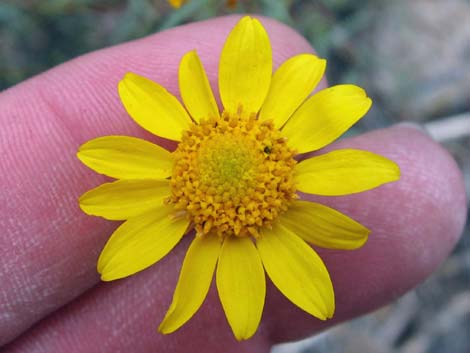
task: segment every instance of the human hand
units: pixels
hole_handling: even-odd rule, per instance
[[[2,129],[0,133],[1,176],[0,263],[0,345],[22,335],[4,348],[4,352],[114,352],[195,351],[267,351],[274,342],[299,338],[378,307],[395,298],[421,281],[446,257],[461,232],[465,217],[465,202],[462,178],[455,164],[445,151],[416,129],[402,126],[377,131],[333,144],[327,150],[343,147],[365,149],[385,156],[400,164],[402,180],[365,193],[338,198],[314,198],[347,214],[373,231],[363,249],[350,251],[319,250],[330,272],[336,293],[337,310],[333,320],[321,322],[297,309],[269,285],[264,316],[257,334],[247,342],[236,342],[225,319],[214,288],[195,317],[176,333],[164,337],[155,331],[170,302],[188,240],[184,239],[170,255],[153,267],[129,278],[111,283],[100,283],[95,268],[97,257],[116,224],[82,214],[77,203],[78,196],[105,180],[81,165],[75,156],[78,145],[95,137],[114,134],[137,136],[166,144],[134,125],[122,106],[117,95],[117,83],[128,70],[144,75],[160,83],[177,95],[177,67],[182,54],[197,48],[211,81],[215,83],[220,50],[227,34],[239,18],[232,16],[177,28],[137,41],[100,51],[72,61],[28,81],[0,95]],[[271,37],[274,61],[278,65],[292,55],[312,50],[304,40],[291,30],[276,22],[265,19],[264,23]]]

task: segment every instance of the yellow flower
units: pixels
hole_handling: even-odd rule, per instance
[[[79,199],[83,212],[113,220],[126,220],[109,239],[98,261],[98,270],[103,281],[119,279],[147,268],[161,259],[186,235],[193,238],[184,260],[172,303],[158,330],[163,333],[174,332],[192,317],[204,301],[215,271],[218,293],[229,324],[238,340],[247,339],[255,333],[260,321],[265,299],[265,271],[279,290],[293,303],[308,313],[322,320],[332,318],[335,308],[334,291],[327,269],[318,255],[307,243],[334,249],[357,249],[366,242],[369,230],[357,222],[335,210],[317,203],[302,201],[297,192],[336,196],[361,192],[399,179],[399,169],[394,162],[370,152],[351,149],[340,149],[298,162],[294,157],[298,154],[318,150],[336,139],[367,112],[372,103],[362,88],[352,85],[340,85],[322,90],[307,98],[324,74],[326,61],[311,54],[301,54],[288,59],[272,76],[272,54],[268,35],[258,20],[244,16],[228,36],[221,54],[219,72],[220,97],[224,110],[220,113],[205,72],[195,51],[188,52],[182,59],[179,68],[179,87],[186,110],[178,100],[160,85],[133,73],[126,74],[119,84],[119,95],[128,113],[140,126],[158,136],[179,142],[174,153],[139,138],[120,136],[106,136],[89,141],[80,147],[77,158],[99,173],[118,179],[89,191]]]
[[[168,0],[168,2],[172,7],[177,9],[187,2],[187,0]],[[237,4],[237,0],[227,0],[226,2],[226,6],[232,9],[234,9],[235,8]]]
[[[175,8],[179,8],[188,0],[168,0],[169,5]]]

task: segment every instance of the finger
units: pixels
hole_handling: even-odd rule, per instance
[[[413,128],[397,127],[377,131],[336,143],[329,149],[345,147],[365,149],[385,155],[398,163],[402,172],[401,180],[364,193],[344,197],[314,198],[357,219],[372,231],[368,241],[362,249],[350,251],[319,251],[330,271],[336,294],[337,309],[333,320],[322,322],[298,309],[270,285],[268,289],[265,311],[258,333],[249,341],[242,344],[236,343],[226,322],[214,287],[198,313],[176,333],[166,336],[157,333],[156,328],[168,307],[177,277],[175,270],[179,268],[190,239],[186,239],[176,249],[175,254],[138,275],[110,284],[101,284],[79,300],[62,309],[5,349],[6,353],[29,351],[48,352],[87,352],[100,345],[100,352],[112,352],[118,349],[137,353],[174,351],[179,352],[193,351],[196,346],[202,351],[249,351],[266,351],[273,342],[296,339],[323,329],[331,325],[372,310],[396,298],[420,282],[444,260],[458,239],[465,221],[466,208],[462,176],[452,158],[426,135]],[[78,346],[72,342],[83,342]]]
[[[228,33],[240,17],[231,16],[180,27],[122,45],[92,53],[62,65],[0,94],[0,120],[2,124],[0,131],[0,184],[2,188],[0,195],[0,227],[2,234],[0,241],[0,344],[7,342],[38,320],[97,283],[98,279],[95,266],[99,252],[117,224],[84,215],[78,208],[78,196],[103,182],[103,178],[83,166],[75,157],[79,145],[95,137],[114,134],[140,136],[155,141],[129,118],[118,98],[117,84],[126,72],[131,71],[148,77],[164,85],[173,93],[177,94],[177,66],[183,54],[193,49],[197,50],[216,92],[216,75],[221,48]],[[275,65],[293,55],[312,50],[306,41],[292,30],[277,22],[266,19],[264,23],[271,38]],[[159,140],[162,144],[169,146],[168,142]]]
[[[398,124],[395,128],[380,130],[358,137],[340,141],[324,149],[320,153],[336,149],[352,147],[377,153],[397,162],[401,171],[401,180],[370,191],[345,197],[323,197],[304,195],[306,199],[313,200],[334,207],[366,226],[371,232],[367,242],[361,249],[353,251],[337,251],[320,249],[319,253],[324,258],[335,285],[337,308],[335,316],[328,325],[366,313],[377,308],[398,297],[421,282],[441,264],[450,252],[462,233],[467,211],[463,177],[457,165],[448,152],[417,128]],[[300,338],[315,330],[321,330],[325,325],[298,312],[289,319],[296,323],[295,328],[289,328],[289,322],[279,319],[285,314],[280,311],[274,311],[274,317],[270,320],[273,341],[277,342]],[[285,307],[285,298],[273,295],[271,306]]]

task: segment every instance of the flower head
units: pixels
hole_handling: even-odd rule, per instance
[[[143,270],[163,258],[186,234],[192,241],[184,260],[172,303],[158,330],[164,334],[175,331],[191,318],[205,299],[215,271],[219,296],[228,321],[237,340],[247,339],[255,333],[260,321],[265,299],[265,272],[280,291],[293,303],[308,313],[322,320],[333,317],[335,308],[334,291],[327,269],[318,255],[307,243],[326,248],[353,249],[361,247],[367,239],[370,230],[343,214],[322,204],[301,200],[299,192],[321,195],[343,195],[361,192],[398,179],[399,169],[395,163],[381,156],[363,150],[341,149],[303,160],[295,155],[320,149],[336,139],[368,111],[372,103],[362,89],[353,85],[340,85],[322,90],[308,98],[325,71],[326,62],[311,54],[300,54],[285,61],[272,76],[272,55],[268,35],[258,20],[244,16],[228,36],[221,55],[219,70],[220,97],[224,110],[220,112],[203,67],[195,51],[189,52],[182,58],[179,69],[179,87],[184,106],[158,83],[132,73],[126,74],[119,84],[119,95],[128,113],[139,125],[158,136],[177,141],[179,146],[173,152],[141,139],[123,136],[106,136],[89,141],[80,147],[78,157],[85,164],[99,173],[118,179],[89,191],[79,199],[83,212],[113,220],[125,220],[108,241],[99,258],[98,269],[104,281],[119,279]]]
[[[188,1],[186,0],[167,0],[170,5],[171,6],[176,9],[180,8],[183,5]],[[227,0],[226,2],[226,6],[233,9],[235,8],[237,4],[237,0]]]
[[[168,0],[168,2],[172,7],[176,8],[180,8],[187,0]]]

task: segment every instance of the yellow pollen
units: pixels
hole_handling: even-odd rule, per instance
[[[224,112],[221,118],[205,120],[187,130],[174,153],[175,163],[170,184],[172,192],[169,202],[173,203],[177,209],[185,212],[193,224],[198,235],[213,233],[223,236],[233,235],[238,236],[258,236],[260,227],[270,227],[279,214],[285,211],[291,201],[297,197],[293,177],[293,169],[296,162],[294,158],[295,151],[288,147],[285,140],[274,126],[272,121],[258,121],[255,113],[247,117],[239,113],[231,114]]]

